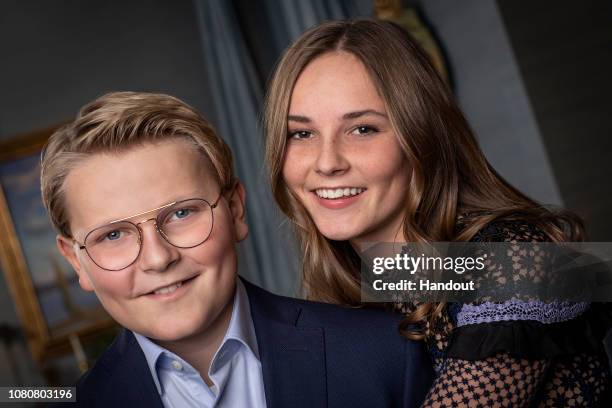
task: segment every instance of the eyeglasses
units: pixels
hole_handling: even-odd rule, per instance
[[[193,248],[202,244],[208,239],[213,227],[213,209],[217,207],[222,191],[212,205],[204,199],[194,198],[170,203],[160,207],[116,221],[94,229],[87,234],[83,244],[76,241],[80,250],[84,249],[93,262],[100,268],[110,271],[119,271],[132,265],[139,257],[142,247],[142,231],[140,225],[150,221],[154,221],[155,228],[164,240],[174,247],[185,249]],[[128,219],[154,212],[159,211],[158,216],[136,223],[127,220]]]

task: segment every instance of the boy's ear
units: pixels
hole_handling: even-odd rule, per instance
[[[246,192],[241,182],[237,179],[232,189],[228,198],[228,202],[232,217],[236,242],[240,242],[246,238],[248,234],[248,226],[246,222]]]
[[[94,287],[87,274],[83,269],[77,255],[77,244],[71,239],[57,234],[56,243],[61,254],[71,265],[77,274],[81,288],[86,291],[93,291]]]

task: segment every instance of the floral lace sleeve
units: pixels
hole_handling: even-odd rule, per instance
[[[436,379],[424,403],[424,407],[529,407],[533,406],[546,407],[578,407],[611,406],[604,399],[609,387],[609,369],[602,358],[594,355],[583,354],[564,359],[548,359],[534,360],[515,358],[506,353],[498,353],[482,360],[472,361],[453,358],[448,358],[442,371]]]
[[[444,366],[428,395],[424,407],[450,407],[465,406],[469,407],[490,406],[504,406],[513,407],[528,406],[533,397],[543,380],[548,364],[546,360],[537,360],[533,361],[513,358],[504,352],[482,360],[472,361],[452,358],[446,359]]]
[[[443,315],[437,321],[436,326],[427,328],[427,344],[438,374],[425,402],[425,407],[490,406],[504,407],[551,406],[611,406],[604,402],[610,391],[610,372],[601,341],[612,324],[612,314],[607,304],[593,304],[577,302],[558,302],[546,303],[535,300],[513,299],[506,302],[484,302],[476,304],[448,304]],[[525,223],[507,221],[492,224],[479,233],[474,240],[502,242],[540,242],[546,239],[540,231]],[[520,279],[533,279],[533,271],[521,269],[520,258],[516,263],[516,272]],[[397,306],[406,313],[415,306]]]

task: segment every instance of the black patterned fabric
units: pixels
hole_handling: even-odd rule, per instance
[[[427,346],[438,376],[424,403],[424,407],[612,407],[610,399],[611,377],[607,356],[602,343],[603,337],[612,324],[612,316],[610,304],[594,304],[575,309],[576,313],[565,321],[548,324],[532,320],[509,320],[504,317],[497,322],[463,325],[457,328],[457,316],[466,305],[454,303],[448,303],[432,328],[429,323],[425,329]],[[498,221],[487,226],[474,237],[473,241],[506,242],[543,242],[547,240],[542,232],[528,224],[516,221]],[[411,313],[417,306],[412,303],[396,303],[393,309],[406,314]],[[571,304],[559,302],[559,306],[573,310]],[[525,271],[522,276],[529,279],[529,271]]]

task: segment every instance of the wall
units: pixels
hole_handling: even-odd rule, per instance
[[[214,121],[213,101],[209,99],[199,33],[191,0],[149,0],[92,2],[59,0],[50,2],[29,0],[10,0],[0,3],[0,138],[5,139],[51,126],[71,119],[82,104],[106,92],[114,90],[138,90],[170,93],[189,102]],[[22,341],[17,341],[8,350],[0,345],[0,385],[36,384],[43,382],[36,366],[29,356]],[[0,323],[18,327],[19,323],[3,274],[0,280]],[[9,354],[17,363],[15,372],[10,365]]]
[[[505,179],[531,197],[544,203],[561,204],[561,197],[549,161],[513,51],[495,2],[487,0],[473,0],[457,2],[445,0],[428,0],[420,2],[425,17],[435,31],[443,46],[449,62],[456,96],[461,107],[473,129],[487,158],[493,166]]]
[[[565,204],[569,208],[576,211],[586,219],[590,241],[612,241],[612,219],[609,212],[612,207],[612,193],[610,189],[610,177],[612,173],[612,123],[609,119],[612,112],[612,2],[603,0],[591,0],[579,2],[564,0],[550,1],[498,0],[499,6],[541,134]],[[530,171],[538,171],[529,166]]]

